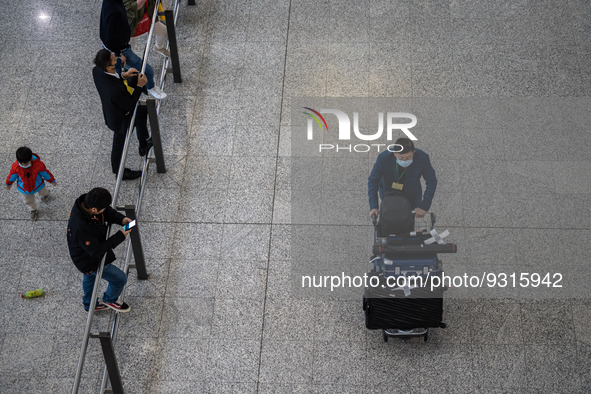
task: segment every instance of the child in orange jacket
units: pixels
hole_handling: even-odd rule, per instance
[[[40,160],[39,155],[35,154],[27,147],[19,147],[16,152],[16,160],[13,164],[5,183],[9,191],[15,181],[17,182],[17,190],[22,194],[24,202],[31,210],[30,217],[32,221],[38,220],[38,213],[37,206],[35,202],[35,194],[39,193],[43,202],[46,202],[49,196],[49,191],[45,186],[45,179],[56,187],[56,182],[54,177],[46,168],[45,164]]]

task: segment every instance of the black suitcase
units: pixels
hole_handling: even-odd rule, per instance
[[[412,231],[414,231],[415,224],[411,203],[402,191],[393,190],[384,194],[380,207],[380,214],[378,226],[378,236],[383,237],[394,234],[407,234]]]
[[[407,330],[417,328],[446,327],[442,321],[443,315],[443,288],[439,287],[430,290],[430,280],[426,280],[424,287],[410,288],[410,295],[401,288],[392,288],[380,286],[374,287],[367,287],[364,292],[363,307],[365,311],[365,324],[368,329],[398,329]]]

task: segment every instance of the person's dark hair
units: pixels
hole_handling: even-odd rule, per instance
[[[26,147],[21,147],[17,149],[16,154],[16,158],[19,163],[26,163],[32,160],[32,152],[30,148]]]
[[[415,151],[414,150],[414,146],[413,141],[409,139],[404,137],[400,137],[402,138],[397,139],[395,143],[397,145],[402,146],[402,151],[397,151],[401,148],[397,147],[396,146],[397,153],[403,154],[411,152]]]
[[[84,204],[87,209],[95,208],[99,211],[106,208],[110,205],[112,201],[112,197],[110,193],[106,189],[98,187],[100,188],[95,188],[90,191],[86,195],[84,199]]]
[[[106,49],[102,49],[97,52],[97,53],[94,60],[94,64],[100,69],[104,71],[106,71],[107,67],[111,65],[111,52]]]

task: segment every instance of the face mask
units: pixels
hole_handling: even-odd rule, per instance
[[[410,160],[403,161],[397,158],[397,164],[402,167],[407,167],[411,165],[413,161],[413,159],[408,159]]]
[[[19,166],[23,168],[27,168],[31,167],[32,164],[30,162],[30,164],[25,166],[19,163]]]

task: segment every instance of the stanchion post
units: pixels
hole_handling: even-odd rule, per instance
[[[175,83],[181,83],[182,81],[181,73],[180,68],[180,63],[178,53],[178,48],[174,20],[174,15],[172,10],[164,10],[165,15],[169,44],[170,55],[170,60],[172,64],[173,75],[173,79]]]
[[[115,354],[112,340],[109,332],[100,332],[98,335],[101,345],[106,366],[108,371],[109,379],[111,381],[112,393],[117,394],[124,394],[123,386],[120,373]],[[91,337],[96,337],[95,335],[91,335]]]
[[[130,233],[132,250],[133,250],[135,265],[133,265],[137,272],[137,276],[139,280],[144,280],[148,279],[149,275],[147,272],[146,267],[144,255],[142,246],[140,232],[140,226],[137,222],[136,225]],[[124,209],[126,217],[130,218],[132,220],[136,220],[135,207],[134,205],[125,205]]]
[[[159,126],[158,116],[156,107],[155,100],[150,98],[146,102],[151,132],[151,136],[153,144],[153,149],[155,156],[157,169],[157,173],[166,173],[166,169],[164,159],[162,144]]]

